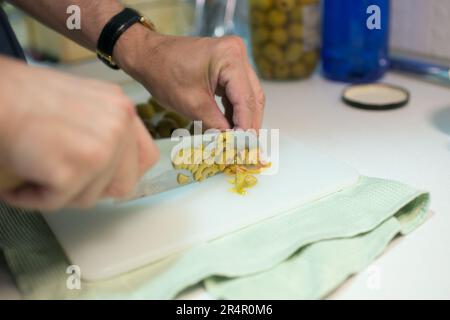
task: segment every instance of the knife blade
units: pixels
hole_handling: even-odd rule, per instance
[[[190,177],[192,175],[189,171],[185,170],[180,170],[170,169],[164,172],[163,172],[156,176],[149,178],[145,178],[140,181],[136,187],[132,194],[123,199],[118,200],[119,203],[121,203],[135,200],[154,195],[188,185],[196,181],[191,178],[188,182],[183,184],[179,184],[177,178],[179,174],[183,174]]]
[[[173,142],[167,139],[159,144],[161,151],[161,158],[158,164],[150,170],[149,175],[144,176],[140,181],[132,194],[126,197],[125,199],[115,200],[115,202],[121,203],[139,199],[145,197],[154,195],[191,184],[196,181],[192,177],[192,173],[187,170],[173,168],[170,157],[170,152],[172,149],[178,142]],[[24,181],[5,171],[0,168],[0,191],[5,190],[12,190],[22,185]],[[244,143],[236,148],[241,149],[253,145],[252,140],[248,141],[245,137],[254,137],[254,134],[238,131],[233,132],[235,140],[239,137]],[[178,174],[183,174],[191,178],[189,180],[186,184],[178,184]],[[210,143],[211,144],[217,143],[213,139]]]
[[[161,158],[157,166],[150,171],[148,176],[145,177],[140,181],[132,194],[124,199],[119,200],[119,203],[131,201],[154,195],[188,185],[195,182],[190,171],[181,169],[174,169],[170,157],[170,152],[175,145],[168,140],[160,144],[161,152]],[[245,148],[249,148],[258,146],[258,140],[254,133],[241,130],[232,131],[236,150],[241,150]],[[215,148],[217,144],[217,141],[214,134],[206,135],[206,134],[202,136],[206,138],[206,145],[209,147]],[[177,178],[178,174],[183,174],[191,178],[188,183],[180,185]],[[188,140],[194,145],[198,146],[198,142],[203,143],[201,139],[196,143],[193,141],[194,137],[187,137]]]

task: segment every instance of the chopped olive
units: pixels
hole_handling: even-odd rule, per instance
[[[188,183],[190,179],[190,177],[181,173],[180,172],[177,176],[177,180],[178,184],[183,185]]]

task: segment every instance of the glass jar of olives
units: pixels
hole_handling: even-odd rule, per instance
[[[319,55],[319,41],[320,5],[319,0],[249,0],[249,7],[253,56],[256,67],[261,77],[265,79],[274,79],[281,80],[306,78],[315,70]]]

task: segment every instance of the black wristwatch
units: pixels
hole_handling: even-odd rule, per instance
[[[99,37],[97,45],[97,57],[111,68],[117,70],[121,68],[114,62],[112,55],[113,53],[114,47],[121,35],[128,29],[136,23],[140,23],[154,32],[155,28],[152,22],[132,8],[125,8],[125,9],[113,17],[104,27]]]

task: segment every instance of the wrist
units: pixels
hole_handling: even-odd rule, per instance
[[[152,59],[157,47],[161,42],[164,36],[150,29],[141,24],[137,23],[129,28],[119,39],[114,47],[113,58],[121,69],[140,82],[144,82],[144,78],[149,78],[148,69],[145,70],[146,74],[142,74],[143,68],[143,63],[147,64]]]

